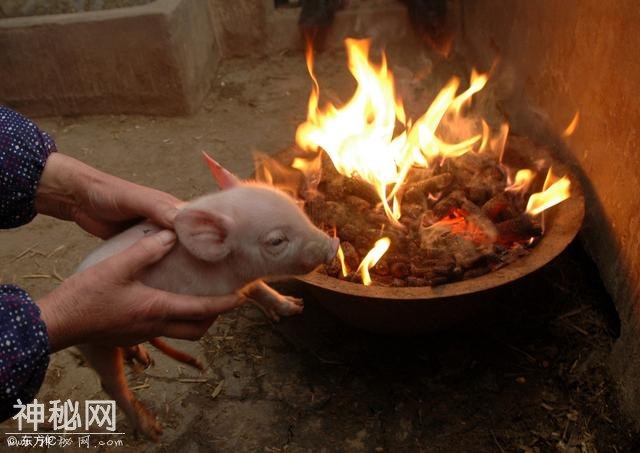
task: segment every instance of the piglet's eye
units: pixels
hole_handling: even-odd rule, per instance
[[[284,242],[284,238],[282,237],[276,237],[278,238],[274,238],[269,241],[269,245],[276,247]]]
[[[276,234],[278,235],[274,235],[267,239],[267,245],[268,243],[270,247],[276,247],[280,246],[286,242],[288,241],[287,237],[283,234]]]
[[[272,232],[264,238],[263,243],[264,247],[264,251],[273,256],[277,256],[284,252],[288,248],[287,245],[289,240],[284,232],[276,230]]]

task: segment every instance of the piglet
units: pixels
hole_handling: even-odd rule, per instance
[[[273,319],[299,313],[303,310],[302,300],[280,294],[259,279],[304,274],[333,259],[338,249],[338,239],[330,237],[313,225],[292,198],[275,188],[253,182],[241,182],[212,159],[206,156],[213,175],[224,190],[200,197],[187,203],[178,213],[174,225],[178,240],[175,246],[163,259],[146,269],[139,280],[151,287],[175,293],[203,296],[218,296],[241,292],[254,301]],[[153,439],[157,439],[162,430],[154,415],[135,397],[128,386],[123,367],[124,354],[131,354],[140,362],[148,365],[151,359],[141,345],[131,348],[120,348],[87,343],[78,347],[100,376],[104,390],[112,397],[134,425],[135,429]],[[79,271],[91,266],[127,248],[144,236],[159,231],[160,227],[147,221],[139,224],[104,242],[81,263]],[[198,367],[196,360],[171,348],[158,338],[151,342],[173,357]]]

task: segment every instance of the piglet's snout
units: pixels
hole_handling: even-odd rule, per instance
[[[301,260],[302,267],[305,272],[310,272],[323,263],[328,263],[332,261],[338,251],[339,241],[337,238],[331,238],[323,233],[306,243],[302,251]]]

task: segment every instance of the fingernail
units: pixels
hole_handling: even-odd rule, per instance
[[[174,232],[170,230],[163,230],[156,234],[157,239],[159,240],[162,245],[169,245],[174,243],[176,239],[176,236]]]

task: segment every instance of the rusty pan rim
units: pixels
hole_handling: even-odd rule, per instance
[[[546,229],[545,233],[529,254],[497,270],[478,277],[431,287],[399,287],[369,286],[341,280],[315,271],[307,275],[295,277],[296,279],[311,286],[332,292],[370,299],[390,300],[434,300],[444,298],[461,296],[488,290],[514,281],[539,269],[559,255],[573,240],[579,232],[584,217],[585,203],[583,192],[575,175],[571,175],[572,195],[569,199],[544,212]]]

